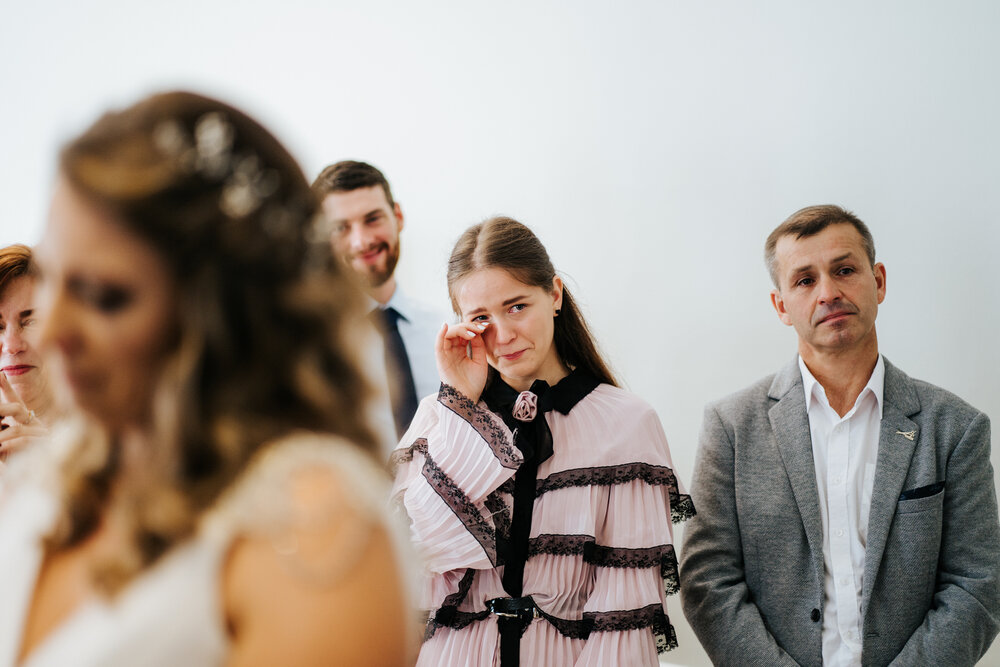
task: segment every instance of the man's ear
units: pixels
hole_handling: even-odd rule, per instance
[[[787,326],[791,326],[792,324],[791,320],[785,308],[782,296],[780,290],[775,289],[770,292],[771,302],[781,321],[783,323]]]
[[[396,218],[397,222],[397,233],[403,229],[404,225],[404,217],[401,210],[399,203],[393,203],[393,213]]]
[[[886,292],[886,270],[884,265],[880,262],[873,265],[873,271],[876,282],[877,290],[878,304],[881,304],[884,300]]]

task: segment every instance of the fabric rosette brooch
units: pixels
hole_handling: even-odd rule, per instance
[[[534,420],[537,414],[538,396],[530,391],[522,391],[518,396],[515,402],[512,412],[512,416],[516,419],[523,422],[530,422]]]

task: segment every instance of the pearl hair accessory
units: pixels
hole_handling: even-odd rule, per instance
[[[196,173],[211,181],[223,181],[219,204],[220,210],[230,218],[242,218],[256,211],[264,200],[276,192],[280,184],[280,176],[274,168],[264,168],[259,157],[252,152],[233,153],[236,130],[221,112],[210,112],[202,116],[194,123],[193,140],[182,124],[176,118],[160,123],[153,132],[153,141],[160,150],[176,159],[183,170],[189,173]]]
[[[273,248],[284,249],[286,257],[274,252],[266,241],[263,245],[270,260],[294,267],[296,272],[324,271],[329,263],[329,240],[333,222],[320,210],[315,210],[303,226],[301,217],[313,207],[301,197],[284,198],[280,195],[282,177],[277,168],[271,167],[250,147],[237,148],[237,129],[224,112],[212,111],[198,117],[190,130],[184,122],[175,118],[164,120],[153,129],[152,140],[156,148],[175,162],[178,170],[185,174],[196,175],[220,187],[218,206],[227,223],[218,228],[225,237],[242,241],[250,235],[278,243]],[[306,241],[307,248],[305,258],[289,253],[294,246],[286,241]],[[257,235],[244,227],[248,222],[263,234]]]

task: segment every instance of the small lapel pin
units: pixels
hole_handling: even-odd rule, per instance
[[[896,430],[896,434],[901,435],[908,440],[914,441],[917,431],[913,430],[905,432]]]

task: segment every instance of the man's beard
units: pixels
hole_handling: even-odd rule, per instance
[[[370,287],[375,288],[381,287],[392,277],[400,256],[400,243],[398,239],[394,247],[386,244],[386,253],[385,268],[381,270],[373,267],[368,271],[367,279]]]

